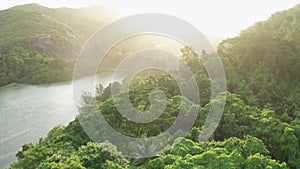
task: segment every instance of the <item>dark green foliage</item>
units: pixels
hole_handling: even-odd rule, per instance
[[[201,54],[196,54],[191,47],[190,47],[185,46],[182,50],[181,48],[182,55],[182,59],[191,70],[197,83],[199,89],[199,93],[201,100],[201,105],[204,105],[208,103],[210,98],[211,92],[211,88],[210,84],[211,82],[208,76],[207,70],[206,70],[205,66],[214,55],[215,54],[206,54],[204,50]],[[200,58],[199,56],[201,56],[201,60]]]
[[[80,109],[84,112],[81,112],[80,118],[88,123],[93,123],[94,128],[97,129],[101,128],[102,122],[93,120],[99,118],[100,112],[108,122],[109,121],[111,126],[116,130],[126,135],[134,137],[138,137],[153,136],[157,135],[167,129],[172,125],[176,118],[181,107],[187,106],[187,104],[191,104],[187,99],[185,104],[182,104],[181,100],[183,98],[176,96],[171,98],[166,101],[166,110],[164,110],[161,116],[153,121],[149,123],[143,124],[134,122],[124,117],[119,113],[115,107],[115,102],[111,99],[99,103],[99,111],[92,111],[88,108],[93,106],[89,105],[86,105]],[[135,99],[133,106],[138,110],[142,112],[148,109],[150,105],[149,100],[148,102],[148,97],[145,97],[145,93],[149,93],[152,89],[146,87],[140,88],[140,87],[132,91],[131,97]],[[121,104],[123,101],[122,99],[116,98],[117,102]],[[135,110],[124,110],[129,112]]]
[[[213,135],[212,139],[217,140],[223,140],[232,137],[237,137],[241,138],[247,135],[251,135],[256,137],[262,140],[265,144],[273,157],[278,160],[287,162],[290,167],[299,167],[300,153],[298,150],[300,149],[299,134],[295,131],[299,131],[299,123],[298,125],[299,118],[297,118],[289,124],[281,120],[281,116],[278,116],[273,110],[265,109],[262,110],[258,108],[249,106],[247,105],[235,95],[228,93],[226,100],[226,104],[223,116],[219,124],[217,129]],[[209,103],[200,111],[200,115],[205,117],[209,109]],[[199,119],[196,125],[203,126],[203,120]]]
[[[88,141],[90,141],[89,137],[86,135],[78,121],[79,120],[75,120],[65,127],[59,127],[61,126],[56,127],[50,131],[45,139],[40,139],[38,144],[34,145],[29,144],[25,144],[22,149],[22,151],[18,152],[18,163],[12,163],[10,168],[22,168],[35,169],[39,167],[42,163],[48,163],[42,165],[44,167],[53,163],[58,162],[63,159],[59,157],[70,157],[70,163],[73,159],[76,161],[75,157],[71,156],[72,152],[76,150],[81,146],[87,144]]]
[[[19,162],[11,164],[11,168],[18,168],[26,166],[28,163],[32,164],[32,168],[39,167],[51,168],[60,167],[70,168],[70,166],[78,167],[103,168],[107,167],[116,168],[191,168],[221,168],[225,166],[227,168],[263,168],[267,167],[280,168],[286,168],[286,165],[271,159],[271,157],[279,161],[286,162],[289,167],[296,168],[299,166],[299,152],[296,150],[299,149],[299,119],[294,120],[292,124],[281,122],[280,118],[271,110],[264,109],[264,110],[246,105],[234,94],[227,93],[227,103],[224,114],[219,126],[215,132],[212,138],[219,141],[210,140],[199,144],[197,138],[208,110],[209,104],[202,108],[199,113],[199,119],[187,137],[188,139],[178,140],[176,145],[158,158],[148,159],[139,159],[140,163],[134,162],[129,166],[128,160],[105,151],[106,150],[103,146],[112,150],[119,154],[116,147],[108,143],[104,143],[100,145],[93,143],[89,143],[89,138],[85,134],[77,120],[62,128],[58,127],[53,129],[45,139],[41,139],[38,145],[24,145],[23,151],[18,153]],[[173,121],[165,115],[177,117],[175,112],[179,110],[180,104],[180,97],[174,97],[169,100],[170,104],[166,111],[167,114],[162,116],[159,123],[154,122],[144,126],[137,123],[133,123],[123,118],[116,112],[111,99],[99,103],[99,107],[109,124],[117,130],[134,137],[139,137],[145,135],[152,135],[151,130],[155,131],[153,135],[157,134],[165,130],[163,126]],[[90,111],[88,103],[83,111],[89,111],[80,115],[97,115],[97,112]],[[98,118],[95,116],[92,119]]]

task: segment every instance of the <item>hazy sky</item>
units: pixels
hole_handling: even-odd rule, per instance
[[[115,10],[124,15],[129,15],[139,13],[152,12],[168,14],[184,19],[198,28],[203,33],[207,35],[216,36],[231,37],[237,35],[242,30],[253,24],[255,22],[267,19],[272,13],[290,8],[300,3],[300,0],[224,0],[172,0],[151,0],[147,1],[141,0],[0,0],[0,9],[5,9],[16,5],[30,3],[36,3],[50,7],[69,7],[78,8],[83,6],[87,6],[95,4],[100,4],[107,8]]]

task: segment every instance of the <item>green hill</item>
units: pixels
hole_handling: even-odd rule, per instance
[[[241,32],[239,36],[222,41],[218,48],[218,53],[222,58],[227,70],[228,88],[231,92],[241,94],[243,98],[248,104],[261,106],[262,107],[268,103],[277,103],[278,108],[284,101],[287,102],[296,97],[296,93],[299,93],[300,67],[300,5],[297,6],[285,11],[275,13],[266,21],[259,22]],[[299,99],[294,102],[299,104],[300,100]]]
[[[74,62],[78,55],[80,48],[91,34],[93,33],[116,15],[100,7],[76,9],[64,8],[53,9],[40,6],[36,4],[31,4],[14,7],[6,10],[0,11],[0,86],[12,83],[42,83],[60,81],[71,79]]]
[[[86,7],[78,9],[66,8],[56,8],[56,9],[44,7],[37,4],[26,4],[28,5],[23,5],[14,7],[11,9],[18,9],[32,11],[46,15],[53,18],[58,21],[65,24],[67,26],[75,32],[78,37],[82,40],[85,40],[98,29],[105,24],[111,21],[117,17],[117,14],[104,8],[100,6],[94,6]]]

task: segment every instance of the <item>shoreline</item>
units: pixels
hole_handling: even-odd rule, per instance
[[[9,84],[2,86],[0,86],[0,89],[8,88],[9,87],[21,84],[23,83],[9,83]]]
[[[67,80],[54,82],[42,83],[15,83],[17,82],[6,84],[8,85],[0,86],[0,90],[3,89],[18,85],[34,85],[38,86],[55,84],[58,83],[56,84],[61,84],[71,82],[74,80],[78,80],[76,79],[71,79]],[[105,76],[104,77],[109,75],[112,74],[111,71],[102,71],[104,72],[100,72],[96,74],[101,77],[101,76]],[[92,75],[88,76],[85,76],[77,79],[79,79],[89,77],[94,76]]]

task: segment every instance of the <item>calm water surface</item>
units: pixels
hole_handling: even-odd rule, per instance
[[[62,83],[58,83],[39,85],[34,85],[16,84],[0,88],[0,169],[8,167],[9,163],[16,160],[15,154],[19,151],[24,143],[36,143],[39,138],[46,136],[49,130],[58,125],[66,125],[76,117],[76,109],[74,105],[72,82],[64,82]],[[105,86],[112,82],[112,76],[108,74],[97,76],[95,81],[104,85]],[[113,78],[118,80],[122,79],[122,75]],[[85,80],[85,78],[78,80]],[[93,77],[86,77],[91,78]]]

